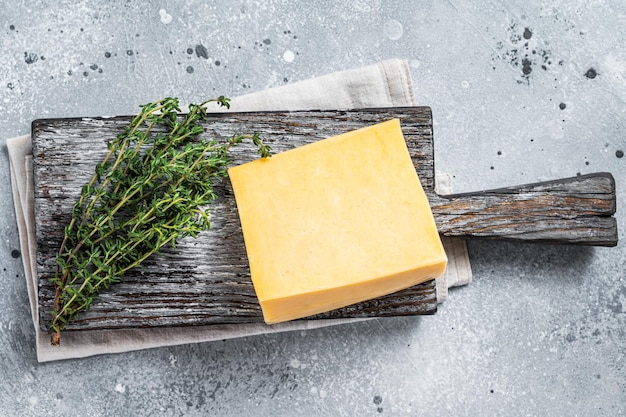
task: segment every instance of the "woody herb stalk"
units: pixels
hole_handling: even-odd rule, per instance
[[[141,110],[124,131],[108,143],[108,152],[103,161],[96,165],[94,176],[81,190],[80,196],[73,208],[71,221],[64,231],[64,237],[56,258],[57,272],[53,279],[55,294],[51,325],[51,343],[59,346],[62,329],[83,311],[88,309],[99,292],[122,280],[124,274],[167,245],[175,246],[177,240],[189,236],[194,237],[210,228],[207,205],[216,198],[213,188],[214,183],[227,175],[226,170],[231,161],[228,156],[229,149],[246,139],[252,139],[262,157],[270,157],[270,148],[262,142],[258,135],[236,134],[224,143],[198,138],[204,132],[200,122],[206,119],[208,102],[215,102],[224,107],[230,107],[228,98],[221,96],[198,105],[190,105],[187,115],[181,115],[177,98],[168,98],[141,106]]]

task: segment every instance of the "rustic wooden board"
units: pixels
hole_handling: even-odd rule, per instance
[[[230,182],[224,181],[216,190],[218,198],[212,208],[212,230],[196,239],[184,239],[175,250],[167,248],[162,255],[149,259],[142,268],[127,274],[124,282],[101,294],[79,321],[68,326],[68,330],[116,328],[202,325],[228,323],[262,322],[262,315],[249,277],[248,262]],[[94,166],[106,153],[106,141],[119,133],[130,120],[126,117],[115,118],[40,120],[34,122],[32,131],[35,186],[35,213],[37,228],[40,321],[44,329],[48,328],[53,301],[53,287],[49,281],[55,270],[55,256],[62,239],[63,228],[69,221],[68,215],[81,187],[93,174]],[[225,138],[236,132],[261,132],[264,138],[277,152],[395,117],[400,117],[415,163],[422,167],[419,175],[426,189],[434,189],[431,116],[429,108],[413,108],[347,112],[242,113],[216,114],[206,124],[206,137]],[[317,316],[314,318],[363,317],[426,314],[433,314],[437,308],[434,282],[430,281],[398,293]],[[234,149],[234,163],[242,163],[256,158],[255,149],[245,145]]]
[[[615,212],[615,183],[611,174],[602,173],[502,189],[439,197],[434,191],[434,162],[431,113],[427,107],[411,107],[352,111],[233,113],[211,115],[205,127],[207,137],[224,138],[236,132],[260,132],[266,141],[278,152],[395,117],[400,118],[407,145],[423,186],[429,198],[440,233],[445,236],[460,236],[543,242],[614,246],[618,240]],[[252,322],[263,321],[249,276],[245,247],[230,183],[225,180],[216,190],[219,197],[212,211],[212,230],[196,240],[183,240],[176,250],[168,250],[126,276],[125,282],[102,294],[80,321],[72,324],[68,329],[118,328]],[[35,194],[35,216],[37,221],[38,267],[41,323],[44,328],[48,326],[54,290],[48,280],[55,272],[54,260],[71,207],[82,185],[91,177],[95,165],[106,152],[105,142],[119,133],[129,121],[128,117],[38,120],[33,123]],[[434,283],[430,281],[399,293],[314,317],[363,317],[435,313],[436,309]],[[243,163],[257,157],[252,146],[245,145],[234,149],[234,163]]]

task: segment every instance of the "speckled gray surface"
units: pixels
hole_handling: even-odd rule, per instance
[[[233,96],[390,58],[409,59],[418,103],[433,106],[437,169],[453,174],[455,191],[470,191],[602,171],[612,171],[617,181],[619,229],[626,232],[626,156],[626,3],[620,1],[423,1],[352,0],[344,2],[233,1],[219,6],[197,1],[112,2],[16,1],[0,11],[0,133],[1,217],[0,266],[0,415],[21,416],[335,415],[340,416],[626,415],[626,244],[611,248],[591,248],[471,241],[469,246],[475,280],[470,286],[454,290],[435,316],[381,320],[334,328],[159,349],[37,365],[10,188],[5,138],[28,133],[32,119],[43,117],[90,116],[134,113],[140,103],[171,94],[192,103],[217,93]]]

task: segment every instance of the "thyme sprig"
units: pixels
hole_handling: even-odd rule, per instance
[[[103,161],[96,165],[94,174],[90,181],[82,187],[79,198],[73,207],[71,220],[64,232],[64,237],[57,256],[57,273],[52,280],[55,286],[54,306],[50,328],[52,345],[60,345],[60,332],[83,311],[88,309],[99,292],[122,280],[125,273],[142,262],[168,244],[175,247],[177,240],[190,236],[194,237],[210,228],[208,206],[216,197],[212,186],[227,174],[227,168],[231,162],[228,149],[250,138],[256,146],[261,157],[269,157],[271,148],[263,143],[258,134],[235,134],[225,142],[201,139],[204,130],[200,123],[207,118],[207,103],[214,102],[226,108],[230,107],[229,98],[221,96],[198,105],[190,104],[188,113],[182,116],[177,98],[168,98],[141,106],[141,110],[122,133],[108,143],[108,152]]]

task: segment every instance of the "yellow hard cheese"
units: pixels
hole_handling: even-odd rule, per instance
[[[266,158],[233,167],[229,171],[241,222],[252,280],[266,323],[271,324],[305,317],[395,292],[437,277],[445,271],[447,260],[428,202],[411,160],[397,118],[382,123],[326,139]]]

